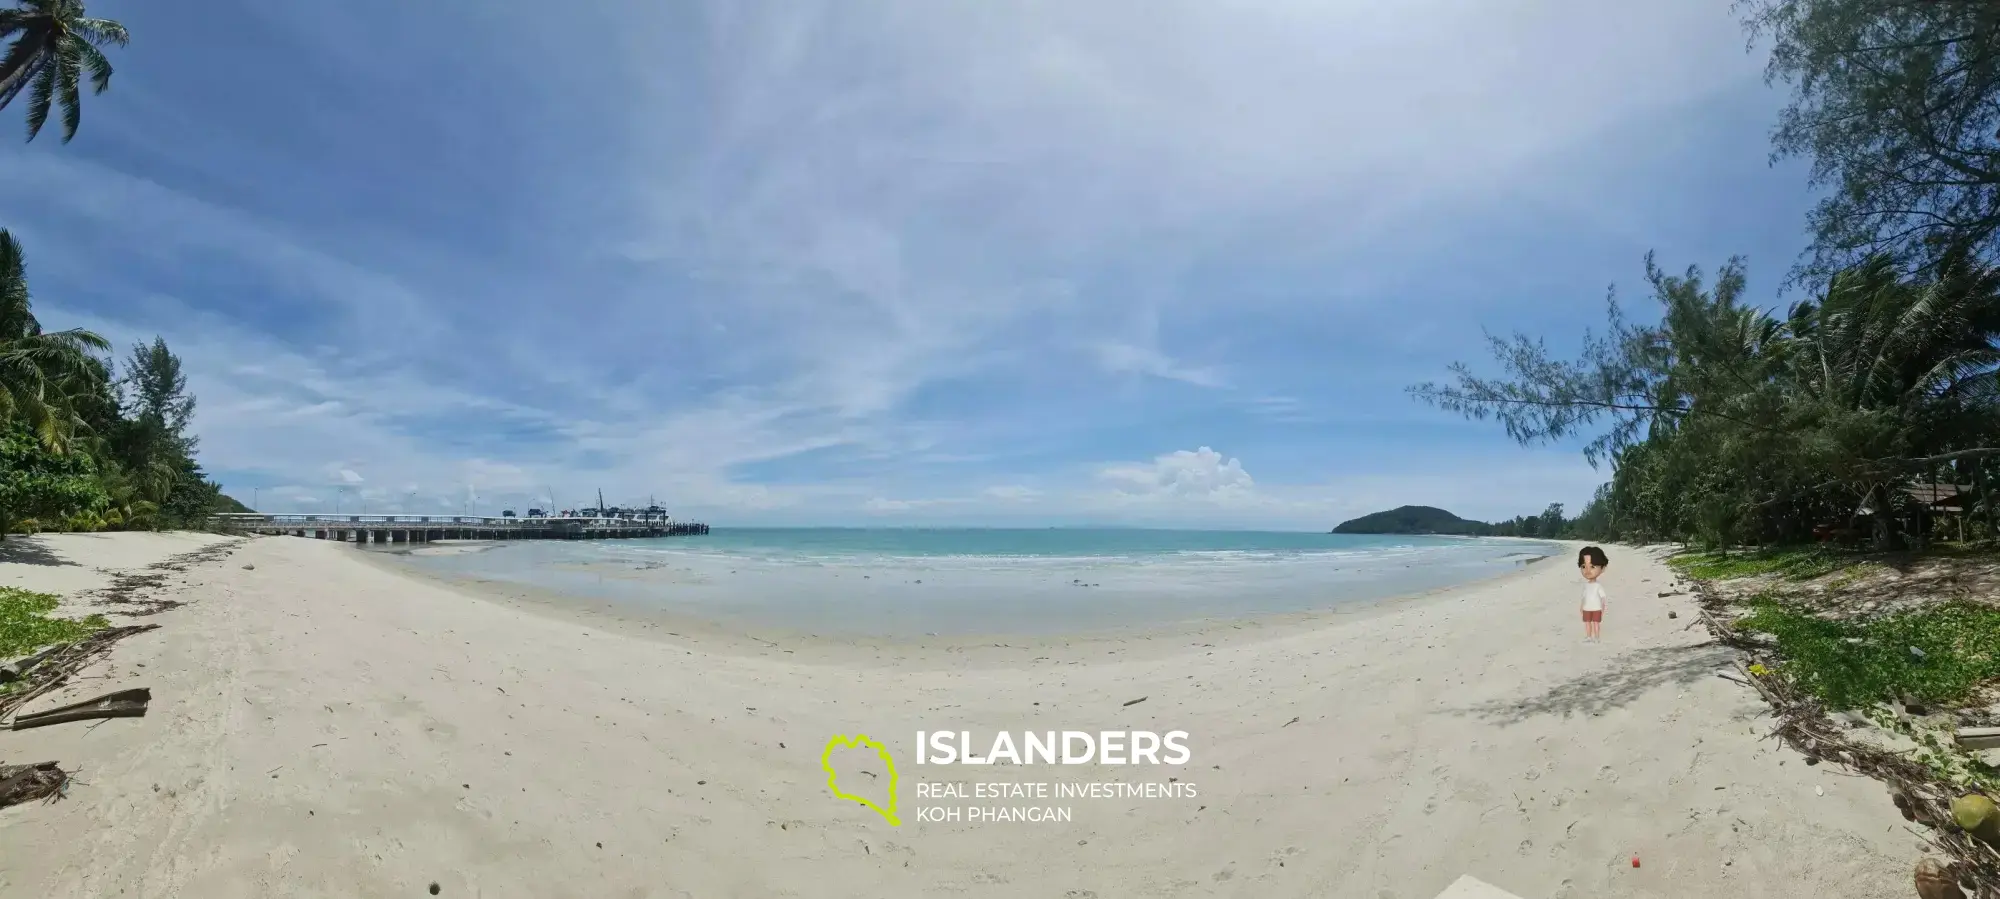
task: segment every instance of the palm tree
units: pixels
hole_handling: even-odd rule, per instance
[[[1919,281],[1904,280],[1888,258],[1874,259],[1835,275],[1819,303],[1801,303],[1791,313],[1793,380],[1799,394],[1790,428],[1812,436],[1807,445],[1875,512],[1878,544],[1892,541],[1888,512],[1897,499],[1893,489],[1923,471],[1909,464],[1986,442],[1980,438],[2000,430],[1994,401],[2000,397],[2000,270],[1984,265],[1960,249],[1944,255],[1932,277]]]
[[[0,110],[4,108],[25,89],[30,90],[27,118],[29,141],[36,137],[46,121],[53,103],[61,105],[64,144],[75,136],[81,113],[79,79],[87,71],[95,94],[106,91],[114,69],[99,48],[106,45],[125,46],[130,36],[124,27],[114,20],[86,17],[83,0],[16,0],[16,9],[0,10],[0,39],[15,38],[0,61]]]
[[[160,504],[146,498],[147,487],[125,470],[107,461],[100,461],[102,479],[109,502],[100,517],[105,526],[126,530],[149,529],[154,525]]]
[[[45,334],[33,315],[20,245],[6,229],[0,229],[0,421],[21,418],[51,451],[63,451],[80,424],[71,397],[100,372],[91,351],[109,351],[109,341],[81,328]]]

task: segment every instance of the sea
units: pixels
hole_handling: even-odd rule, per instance
[[[538,541],[416,549],[403,556],[405,563],[435,575],[512,583],[544,592],[612,603],[639,612],[666,612],[726,624],[826,635],[923,636],[1048,635],[1140,630],[1203,620],[1251,618],[1381,600],[1493,577],[1561,551],[1554,544],[1472,538],[1274,532],[1064,528],[1029,529],[923,528],[717,528],[707,535],[640,540]]]

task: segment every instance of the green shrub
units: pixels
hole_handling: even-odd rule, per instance
[[[1724,580],[1776,573],[1791,580],[1805,580],[1826,575],[1842,568],[1850,561],[1836,552],[1817,546],[1799,548],[1740,551],[1727,555],[1716,552],[1686,552],[1669,559],[1669,565],[1690,577],[1706,580]]]
[[[1782,659],[1781,672],[1833,709],[1859,708],[1877,701],[1905,697],[1933,704],[1953,703],[1969,698],[1980,685],[2000,677],[2000,610],[1963,601],[1864,620],[1833,620],[1763,597],[1739,626],[1775,636]]]
[[[0,586],[0,660],[24,655],[46,646],[78,640],[109,625],[102,615],[93,615],[81,620],[48,617],[60,604],[59,596]]]

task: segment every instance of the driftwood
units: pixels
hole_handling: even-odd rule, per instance
[[[85,720],[125,717],[142,717],[146,714],[151,695],[149,687],[117,691],[75,703],[31,714],[17,714],[10,728],[17,731],[61,723]]]
[[[1956,733],[1956,742],[1962,747],[1972,750],[2000,749],[2000,727],[1968,727],[1958,729]]]
[[[0,683],[9,683],[18,680],[62,647],[54,646],[28,656],[0,664]]]
[[[32,700],[67,683],[70,677],[109,652],[113,644],[127,637],[155,629],[160,625],[147,624],[107,628],[76,642],[57,647],[25,674],[22,687],[12,692],[0,695],[0,719],[4,719]]]
[[[57,762],[50,761],[26,765],[0,765],[0,808],[41,799],[53,802],[61,798],[71,776],[61,769]]]
[[[1702,610],[1699,617],[1718,641],[1745,652],[1743,675],[1728,679],[1745,681],[1765,699],[1777,724],[1768,737],[1779,739],[1807,758],[1840,765],[1885,783],[1902,817],[1925,827],[1923,835],[1936,851],[1951,860],[1949,871],[1974,899],[2000,899],[2000,851],[1965,832],[1954,819],[1949,805],[1966,790],[1945,781],[1927,767],[1903,755],[1851,739],[1820,702],[1782,677],[1749,675],[1748,663],[1777,664],[1770,639],[1738,630],[1727,620],[1726,601],[1706,583],[1694,587]]]

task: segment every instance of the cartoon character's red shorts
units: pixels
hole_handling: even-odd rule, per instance
[[[1604,611],[1600,610],[1587,610],[1582,612],[1582,621],[1589,623],[1598,623],[1602,621]]]

